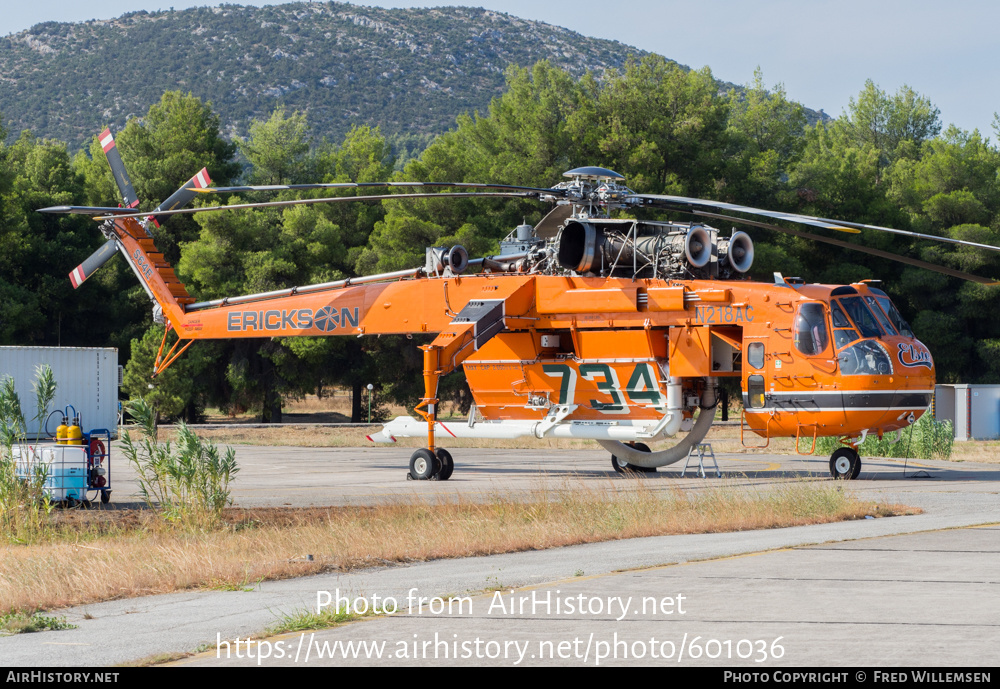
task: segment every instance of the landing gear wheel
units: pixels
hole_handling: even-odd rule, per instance
[[[416,480],[428,480],[440,470],[440,463],[432,452],[428,449],[419,449],[412,454],[410,461],[410,475]]]
[[[614,470],[618,473],[634,472],[639,473],[656,473],[657,469],[654,467],[643,467],[629,464],[623,459],[619,459],[616,455],[612,454],[611,459]],[[651,449],[643,443],[629,444],[635,449],[639,451],[649,453]]]
[[[830,461],[830,468],[831,474],[835,479],[850,480],[855,479],[860,475],[861,467],[861,460],[857,451],[850,447],[841,447],[832,454]]]
[[[446,450],[442,448],[438,448],[436,452],[436,456],[440,466],[440,470],[436,473],[436,478],[441,481],[445,481],[450,478],[454,470],[454,462],[450,453]]]

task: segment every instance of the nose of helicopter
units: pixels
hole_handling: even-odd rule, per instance
[[[885,432],[907,428],[927,411],[933,398],[935,383],[935,369],[933,359],[929,350],[925,345],[915,338],[900,336],[882,338],[882,343],[889,352],[893,365],[886,392],[892,392],[891,399],[886,399],[886,409],[879,419],[873,424],[870,430]]]

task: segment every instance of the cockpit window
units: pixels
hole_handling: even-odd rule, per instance
[[[852,329],[838,329],[834,331],[835,346],[838,350],[850,343],[856,341],[859,337],[856,331]]]
[[[883,330],[879,325],[877,320],[865,304],[861,297],[847,297],[839,300],[842,306],[861,333],[862,337],[878,337],[883,334]]]
[[[853,375],[891,375],[893,371],[892,363],[885,349],[876,342],[870,341],[861,341],[841,351],[838,355],[838,359],[842,375],[848,376]]]
[[[806,355],[817,355],[826,350],[829,340],[829,334],[824,309],[822,303],[804,303],[800,308],[795,320],[794,335],[794,343],[797,350]]]
[[[884,330],[889,334],[892,335],[896,334],[896,331],[889,319],[883,312],[875,298],[870,296],[866,296],[865,300],[871,310],[879,321]]]
[[[831,309],[834,328],[850,328],[852,325],[836,301],[831,302]]]
[[[876,296],[877,300],[899,333],[904,336],[913,338],[915,336],[907,322],[901,316],[898,311],[887,296]]]

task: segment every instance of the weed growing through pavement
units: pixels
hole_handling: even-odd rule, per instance
[[[324,609],[318,613],[308,610],[303,610],[281,615],[278,622],[266,630],[265,635],[270,636],[286,633],[308,631],[335,627],[363,616],[353,613],[344,606],[336,610]]]
[[[215,445],[200,438],[184,424],[178,425],[176,441],[159,443],[156,425],[156,411],[150,403],[143,399],[131,401],[127,408],[144,435],[141,439],[134,439],[128,430],[122,437],[123,453],[136,471],[141,495],[150,506],[159,506],[168,520],[201,526],[217,522],[224,508],[231,504],[229,484],[239,470],[235,457],[235,450],[228,448],[223,456]]]
[[[64,617],[45,616],[38,612],[31,614],[21,611],[17,611],[0,616],[0,636],[47,631],[55,631],[78,628],[75,625],[68,623]]]

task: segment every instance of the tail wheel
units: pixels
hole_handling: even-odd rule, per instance
[[[849,480],[856,479],[860,475],[861,467],[861,460],[859,455],[855,449],[850,447],[841,447],[832,454],[830,461],[830,468],[831,474],[835,479]]]
[[[454,470],[454,462],[450,453],[446,450],[442,448],[438,448],[436,452],[436,457],[440,464],[440,469],[435,477],[441,481],[445,481],[450,478]]]

